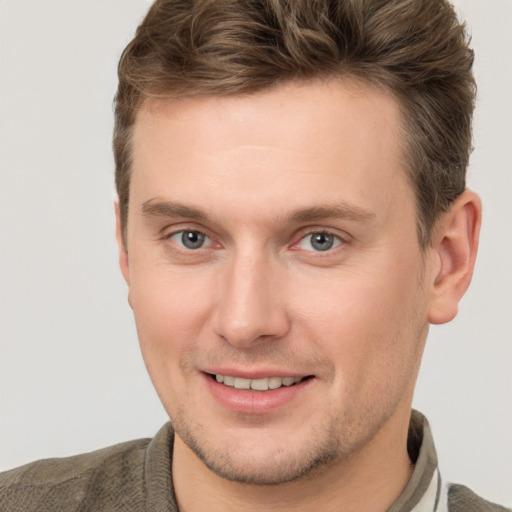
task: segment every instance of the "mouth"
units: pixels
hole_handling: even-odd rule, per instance
[[[251,417],[270,414],[278,411],[289,410],[295,406],[299,406],[301,402],[300,396],[305,400],[316,387],[312,385],[316,379],[314,375],[283,374],[279,375],[280,371],[272,370],[253,370],[255,371],[220,369],[216,370],[212,368],[207,371],[202,371],[209,393],[224,410]]]
[[[288,377],[282,377],[274,376],[256,379],[250,379],[226,375],[216,374],[207,374],[218,383],[230,388],[234,388],[240,390],[246,390],[260,392],[265,392],[278,389],[284,387],[290,387],[312,378],[314,376]]]

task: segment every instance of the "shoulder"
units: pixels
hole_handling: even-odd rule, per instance
[[[121,504],[130,502],[132,506],[143,494],[143,474],[145,450],[150,441],[148,438],[119,444],[89,453],[63,458],[40,460],[0,474],[0,510],[34,511],[59,510],[73,511],[86,505],[98,504],[106,500],[111,503]],[[107,508],[109,510],[119,510],[115,507]]]
[[[506,508],[485,500],[477,495],[467,487],[457,484],[450,484],[448,492],[449,512],[511,512],[512,509]]]

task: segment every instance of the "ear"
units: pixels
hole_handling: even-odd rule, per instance
[[[129,269],[128,252],[126,247],[121,225],[120,210],[118,201],[115,201],[114,204],[116,223],[116,238],[118,247],[119,255],[119,263],[122,275],[129,286]]]
[[[477,253],[482,213],[481,201],[477,194],[469,190],[465,190],[454,202],[451,206],[450,211],[441,216],[434,232],[432,249],[435,263],[431,277],[431,290],[428,317],[429,322],[433,324],[441,324],[451,321],[456,315],[458,311],[458,304],[465,293],[471,281]]]

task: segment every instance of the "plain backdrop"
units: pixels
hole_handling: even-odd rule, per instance
[[[140,358],[132,316],[126,300],[126,288],[118,270],[113,217],[112,98],[116,89],[116,62],[150,3],[144,0],[0,0],[0,469],[7,469],[38,458],[76,454],[134,438],[152,436],[166,419]],[[462,303],[459,317],[449,325],[432,328],[419,379],[414,405],[430,418],[444,478],[471,486],[478,494],[510,506],[512,502],[512,103],[512,1],[457,0],[456,7],[470,27],[475,51],[479,96],[475,120],[474,150],[469,171],[469,185],[480,193],[485,205],[480,254],[473,283]]]

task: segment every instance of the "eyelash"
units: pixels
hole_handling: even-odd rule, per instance
[[[211,242],[207,246],[211,245],[212,239],[206,234],[201,231],[193,229],[183,229],[181,230],[172,232],[164,237],[167,240],[172,240],[176,236],[181,234],[182,239],[186,233],[199,235],[199,237],[203,237],[204,240],[208,240]],[[197,251],[197,250],[205,248],[204,246],[199,247],[196,249],[189,248],[180,246],[180,250],[188,252],[190,251],[193,252]]]
[[[299,240],[291,245],[291,249],[301,251],[300,244],[309,237],[313,237],[315,235],[321,235],[334,238],[334,247],[330,247],[324,251],[318,250],[305,250],[308,252],[314,254],[318,257],[324,257],[330,255],[340,247],[348,243],[347,238],[328,230],[319,228],[321,229],[311,229],[306,232],[301,233]],[[195,249],[179,246],[175,241],[174,244],[175,250],[185,254],[199,253],[202,249],[206,249],[215,243],[212,238],[202,231],[198,229],[184,228],[183,229],[175,230],[160,237],[160,240],[167,241],[171,241],[175,236],[180,235],[182,236],[186,233],[195,233],[210,241],[207,246],[202,246]]]
[[[310,231],[299,239],[299,241],[292,247],[296,247],[300,249],[299,246],[306,240],[310,237],[310,245],[313,245],[314,241],[313,236],[321,236],[331,238],[333,246],[329,247],[325,250],[315,250],[307,251],[319,256],[333,254],[331,253],[346,242],[342,237],[330,231],[323,229],[324,230]]]

